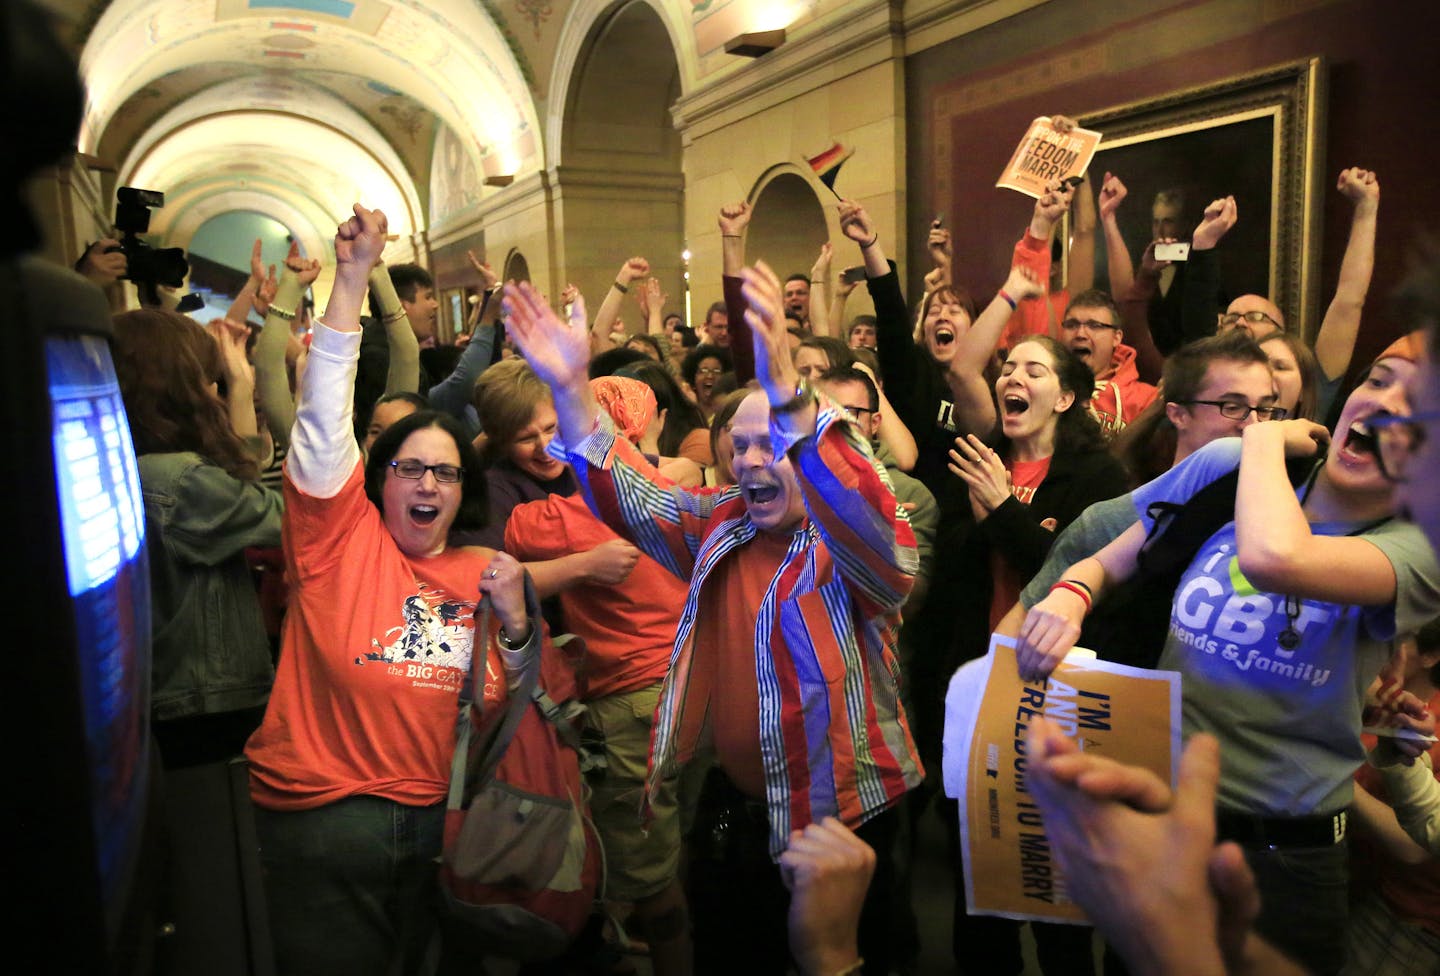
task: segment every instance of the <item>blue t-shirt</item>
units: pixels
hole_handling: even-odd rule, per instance
[[[1311,523],[1315,535],[1357,534],[1378,547],[1392,563],[1397,577],[1396,601],[1383,606],[1363,607],[1306,599],[1287,600],[1286,595],[1256,591],[1239,569],[1234,522],[1228,524],[1206,541],[1180,580],[1160,667],[1181,672],[1184,734],[1206,731],[1220,738],[1223,762],[1218,800],[1224,807],[1259,815],[1302,815],[1335,811],[1351,803],[1353,771],[1365,759],[1359,736],[1364,692],[1390,654],[1390,642],[1398,632],[1411,632],[1440,611],[1440,569],[1426,540],[1413,526],[1393,520],[1373,527],[1352,523]],[[1182,502],[1239,464],[1240,439],[1228,438],[1210,444],[1165,475],[1134,492],[1135,507],[1149,528],[1148,508],[1155,501]],[[1280,641],[1293,616],[1298,642],[1288,648]]]

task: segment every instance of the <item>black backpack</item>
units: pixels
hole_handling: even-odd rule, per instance
[[[1078,645],[1096,650],[1102,660],[1153,670],[1158,664],[1171,618],[1173,600],[1183,574],[1206,541],[1234,518],[1239,475],[1238,469],[1211,482],[1183,504],[1157,502],[1148,509],[1154,524],[1139,555],[1137,573],[1104,594],[1084,621]],[[1287,473],[1293,486],[1302,485],[1317,465],[1315,458],[1287,460]]]

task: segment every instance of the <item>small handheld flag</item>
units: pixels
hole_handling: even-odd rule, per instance
[[[840,198],[833,184],[841,167],[854,153],[853,147],[848,147],[836,141],[832,146],[821,153],[808,159],[808,163],[818,179]]]

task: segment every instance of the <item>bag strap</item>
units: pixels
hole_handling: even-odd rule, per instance
[[[457,724],[457,740],[452,764],[447,806],[450,810],[463,808],[467,781],[478,786],[489,780],[515,735],[526,706],[538,690],[541,656],[538,643],[541,639],[539,602],[530,575],[527,570],[524,574],[525,600],[536,648],[529,654],[517,685],[508,689],[509,696],[504,717],[472,766],[470,754],[472,739],[477,721],[483,713],[485,668],[489,655],[489,628],[492,609],[489,595],[483,593],[477,609],[480,619],[474,632],[481,638],[480,647],[472,651],[469,685],[470,697],[468,702],[462,701]]]

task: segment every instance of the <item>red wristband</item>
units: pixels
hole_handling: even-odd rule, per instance
[[[1052,586],[1050,592],[1063,589],[1080,597],[1085,605],[1085,611],[1088,615],[1092,605],[1092,597],[1087,587],[1080,583],[1068,580],[1060,580]]]

